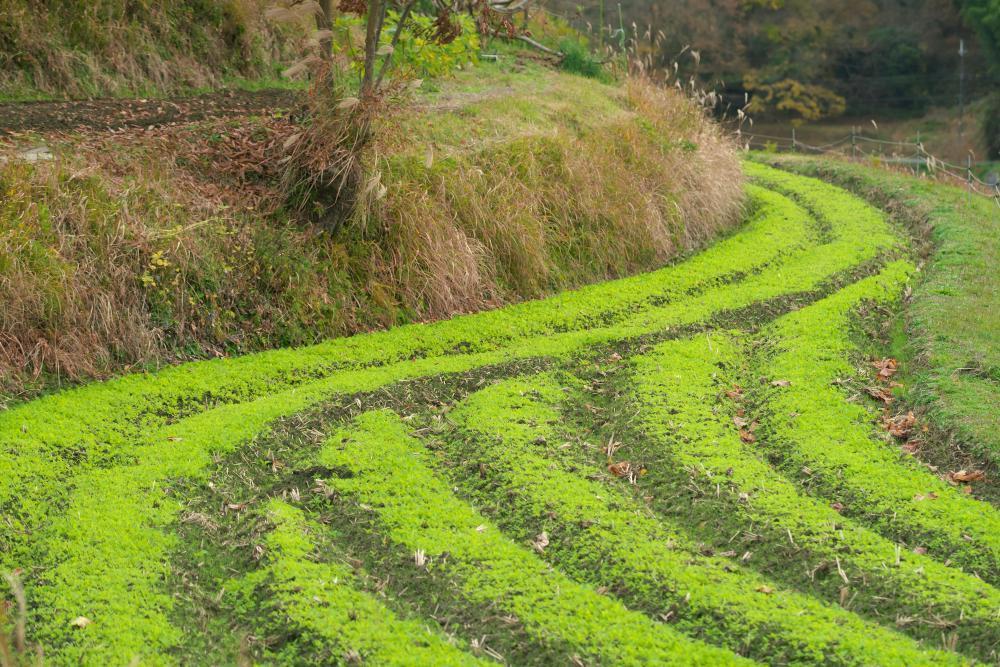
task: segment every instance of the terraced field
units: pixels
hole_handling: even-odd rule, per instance
[[[945,665],[996,661],[1000,632],[1000,512],[942,479],[880,434],[877,407],[859,388],[878,381],[864,350],[863,323],[898,301],[914,271],[906,241],[881,213],[847,192],[818,181],[748,162],[750,210],[745,226],[700,254],[659,271],[493,312],[231,360],[193,364],[50,396],[0,414],[0,570],[19,569],[26,595],[27,635],[56,664],[600,664],[707,664]]]

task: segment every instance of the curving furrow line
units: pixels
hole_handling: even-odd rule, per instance
[[[791,584],[835,602],[839,600],[864,614],[895,623],[907,632],[934,641],[945,631],[957,631],[959,649],[989,659],[1000,631],[1000,592],[976,577],[909,550],[850,519],[843,517],[831,503],[810,497],[768,463],[759,442],[742,442],[735,419],[749,421],[727,395],[739,377],[740,349],[727,335],[718,334],[689,340],[668,342],[635,361],[634,384],[641,426],[648,441],[644,457],[658,461],[639,485],[654,496],[654,507],[665,515],[679,515],[700,528],[698,534],[711,542],[745,551],[747,563]],[[906,266],[897,264],[800,312],[827,308],[831,302],[843,305],[894,298],[909,272]],[[675,469],[685,468],[693,481],[690,492],[678,499]]]
[[[730,560],[703,556],[683,532],[656,520],[632,495],[581,474],[574,457],[557,465],[560,452],[581,447],[582,442],[565,439],[559,405],[567,400],[569,378],[543,374],[495,384],[470,396],[448,415],[459,429],[445,435],[443,445],[455,466],[449,477],[479,506],[487,508],[503,530],[527,543],[542,530],[549,540],[542,557],[573,578],[609,590],[632,607],[666,620],[687,634],[771,664],[886,665],[941,665],[962,663],[958,656],[925,650],[912,641],[840,609],[781,587]]]
[[[541,651],[551,652],[557,661],[597,662],[624,665],[658,664],[701,665],[752,664],[727,651],[693,641],[667,625],[659,624],[549,567],[528,548],[511,542],[488,519],[454,496],[447,482],[432,472],[430,455],[419,441],[413,438],[397,415],[383,411],[361,415],[351,427],[332,436],[318,458],[325,465],[345,472],[326,481],[331,493],[369,508],[377,531],[402,549],[421,554],[427,568],[452,581],[462,599],[472,604],[489,605],[500,612],[511,614]]]

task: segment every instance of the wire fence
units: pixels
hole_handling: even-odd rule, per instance
[[[799,140],[793,128],[790,136],[779,136],[741,130],[735,132],[737,140],[746,149],[803,153],[815,155],[827,155],[908,169],[917,174],[951,182],[966,188],[969,192],[992,199],[1000,210],[1000,181],[994,173],[985,181],[976,174],[971,153],[964,165],[953,163],[929,153],[922,142],[898,141],[873,138],[856,131],[839,139],[820,145],[815,145]]]

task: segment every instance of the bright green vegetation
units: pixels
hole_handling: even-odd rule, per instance
[[[266,537],[265,566],[242,581],[232,582],[237,594],[249,598],[248,606],[252,608],[254,599],[265,596],[276,598],[272,630],[290,632],[287,623],[292,622],[295,631],[312,638],[301,653],[266,655],[268,663],[287,664],[327,664],[353,654],[362,660],[376,664],[395,665],[431,664],[436,665],[474,665],[478,661],[417,622],[400,620],[371,594],[358,590],[353,585],[358,576],[347,562],[315,562],[318,541],[313,535],[325,535],[325,527],[306,521],[301,510],[280,501],[272,501],[266,510],[275,527]]]
[[[963,447],[994,463],[1000,461],[1000,308],[1000,271],[1000,209],[986,198],[972,197],[962,190],[936,183],[851,165],[782,158],[780,164],[794,170],[821,175],[894,212],[901,220],[915,228],[929,227],[933,246],[921,280],[915,287],[905,320],[906,343],[896,351],[904,361],[904,398],[925,410],[938,425],[952,430]]]
[[[473,394],[448,415],[459,427],[458,433],[449,436],[446,446],[459,469],[454,475],[456,483],[465,484],[476,503],[489,508],[503,529],[528,540],[544,529],[550,541],[542,556],[575,579],[613,591],[633,608],[642,609],[655,617],[667,617],[676,628],[758,659],[772,663],[823,662],[827,664],[946,664],[958,658],[921,652],[916,644],[855,616],[786,589],[748,571],[734,569],[728,559],[703,556],[687,534],[674,525],[657,521],[647,508],[630,493],[578,475],[583,464],[569,450],[579,451],[584,443],[561,431],[559,405],[570,400],[569,391],[560,388],[559,377],[541,375],[498,383]],[[460,474],[480,461],[485,475]],[[727,342],[714,339],[724,349]],[[558,467],[551,463],[565,458]],[[669,367],[676,370],[673,356]]]
[[[21,569],[28,600],[28,633],[53,664],[183,664],[398,662],[458,663],[505,659],[513,664],[600,663],[956,664],[994,658],[1000,611],[993,508],[945,488],[923,469],[903,460],[874,432],[874,419],[841,384],[862,364],[851,323],[857,312],[893,306],[915,273],[905,241],[882,214],[842,189],[750,163],[746,224],[698,254],[650,273],[455,319],[238,358],[195,363],[53,394],[0,414],[0,570]],[[732,417],[759,422],[755,443],[743,443]],[[917,487],[939,494],[932,502],[908,495]]]
[[[541,649],[568,651],[585,659],[624,665],[642,664],[717,665],[745,663],[730,654],[687,639],[667,625],[658,624],[550,568],[527,547],[515,544],[475,510],[454,497],[446,481],[435,476],[429,468],[430,457],[418,441],[409,436],[399,418],[391,413],[368,413],[357,420],[356,429],[335,433],[318,456],[321,463],[342,473],[326,482],[332,492],[372,508],[380,531],[400,546],[426,559],[425,567],[437,576],[450,579],[467,602],[495,607],[498,612],[512,614]]]
[[[867,521],[881,524],[882,532],[913,548],[922,546],[941,560],[957,564],[996,585],[1000,579],[1000,513],[946,483],[912,458],[904,459],[896,446],[874,446],[870,434],[856,425],[873,422],[873,415],[861,405],[849,401],[837,382],[855,372],[851,360],[860,357],[849,336],[852,305],[844,293],[776,321],[762,333],[769,344],[755,368],[759,376],[791,383],[787,388],[764,385],[755,396],[767,408],[762,417],[762,446],[777,453],[787,474],[796,476],[811,490],[845,506],[844,514],[864,517]]]
[[[826,502],[801,493],[789,479],[773,469],[762,455],[769,438],[760,433],[761,444],[745,445],[733,420],[736,408],[724,393],[739,383],[737,347],[722,335],[666,342],[636,362],[634,385],[639,404],[639,426],[649,443],[639,452],[642,460],[656,460],[639,485],[654,497],[654,508],[666,514],[681,513],[690,524],[709,524],[698,533],[721,548],[728,544],[775,577],[809,589],[832,602],[849,595],[851,608],[874,616],[887,615],[903,626],[931,619],[957,630],[963,639],[972,641],[987,656],[1000,629],[997,614],[1000,592],[972,577],[915,554],[842,516]],[[862,298],[879,299],[897,291],[908,274],[904,266],[892,265],[881,275],[861,282],[789,317],[822,314],[831,301],[842,308],[857,304]],[[677,502],[676,470],[685,469],[692,477],[694,489],[690,503]],[[804,401],[794,419],[815,426],[810,409],[814,404]],[[935,638],[940,630],[917,627],[912,631]],[[800,476],[801,461],[789,458],[789,467]],[[862,458],[856,451],[843,454],[841,459]],[[839,407],[843,396],[825,397]],[[788,562],[794,556],[799,565],[789,571]],[[857,421],[851,427],[864,434]],[[950,532],[947,523],[937,529]],[[858,508],[869,507],[859,499]],[[869,439],[868,449],[877,446]]]

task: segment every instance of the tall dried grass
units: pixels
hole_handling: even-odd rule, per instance
[[[66,2],[62,0],[5,0],[0,11],[0,93],[33,96],[42,94],[75,97],[160,93],[168,94],[217,85],[229,77],[275,77],[275,63],[295,52],[306,31],[287,26],[275,27],[262,20],[265,0],[181,0],[174,2],[128,2],[124,0],[105,0],[101,2]]]
[[[395,299],[423,318],[443,317],[649,269],[704,243],[740,219],[743,182],[735,147],[698,107],[680,93],[639,78],[628,81],[622,97],[628,111],[591,131],[557,123],[467,154],[451,155],[438,161],[417,155],[388,158],[381,162],[388,190],[384,199],[370,202],[362,223],[366,236],[377,243],[372,269],[382,283],[396,287]]]
[[[699,108],[679,93],[636,78],[621,88],[603,87],[575,77],[550,73],[525,81],[519,101],[498,97],[490,87],[479,96],[495,116],[476,118],[475,95],[444,97],[448,110],[406,109],[377,121],[353,215],[336,234],[315,225],[297,224],[267,204],[280,189],[285,160],[298,142],[316,149],[310,138],[287,142],[304,128],[286,119],[215,121],[149,132],[136,130],[53,144],[58,160],[30,165],[13,159],[0,165],[0,360],[0,399],[26,395],[61,381],[100,377],[132,367],[312,342],[325,337],[477,310],[652,268],[706,242],[741,218],[742,187],[736,150]],[[570,91],[590,95],[594,116],[582,119],[562,110],[578,106],[547,85],[570,85]],[[413,130],[415,124],[449,125],[453,141],[448,147]]]

